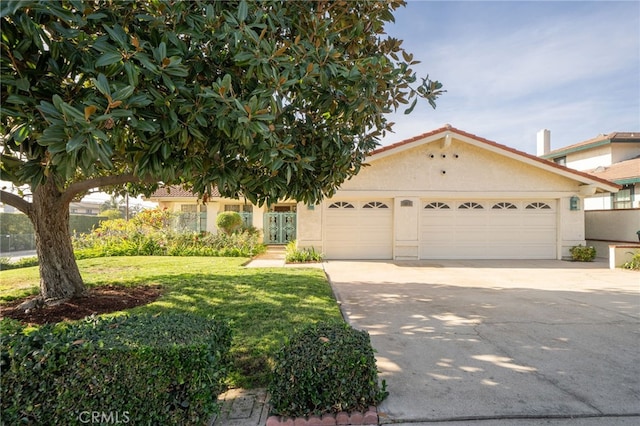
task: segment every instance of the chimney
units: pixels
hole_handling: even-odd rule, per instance
[[[550,130],[546,129],[543,129],[537,132],[537,156],[542,156],[548,154],[550,151]]]

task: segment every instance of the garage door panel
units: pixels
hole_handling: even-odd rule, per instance
[[[504,214],[490,214],[485,223],[489,226],[500,226],[505,227],[514,226],[521,227],[523,224],[523,217],[511,214]]]
[[[324,251],[327,259],[392,259],[393,216],[392,211],[393,202],[389,200],[375,200],[374,202],[368,201],[364,202],[348,201],[354,208],[331,208],[326,210],[325,219]],[[381,207],[382,202],[387,207]]]
[[[549,200],[537,201],[496,201],[470,202],[466,200],[462,202],[447,202],[452,206],[480,204],[485,209],[424,209],[421,214],[420,257],[426,259],[551,259],[556,257],[556,238],[557,230],[556,223],[555,202]],[[429,199],[423,206],[433,202]]]

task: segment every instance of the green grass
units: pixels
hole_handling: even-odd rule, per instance
[[[234,367],[229,379],[230,385],[249,388],[263,386],[267,384],[274,354],[294,329],[321,320],[341,318],[340,312],[323,272],[317,269],[253,268],[242,268],[245,258],[179,257],[112,257],[80,260],[78,264],[87,286],[98,286],[110,284],[129,286],[160,284],[165,290],[164,295],[154,303],[129,310],[139,312],[159,313],[168,312],[191,312],[202,315],[214,314],[219,317],[231,320],[234,337],[232,348]],[[13,270],[0,271],[0,301],[10,300],[23,295],[38,292],[38,271],[36,267]]]

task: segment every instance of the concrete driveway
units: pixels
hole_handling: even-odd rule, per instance
[[[482,426],[511,424],[640,425],[640,273],[623,270],[609,270],[605,263],[576,263],[560,261],[409,261],[405,262],[347,261],[325,262],[325,269],[348,321],[354,326],[368,331],[375,349],[381,378],[386,381],[390,395],[379,407],[381,423],[418,423],[458,425],[480,422]]]

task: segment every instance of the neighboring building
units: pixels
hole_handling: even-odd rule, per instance
[[[70,214],[85,215],[92,215],[96,216],[100,213],[102,205],[101,203],[98,203],[86,201],[81,201],[75,202],[70,203]]]
[[[538,155],[542,158],[550,160],[570,168],[587,172],[603,179],[609,180],[623,186],[619,191],[611,194],[598,194],[585,200],[585,209],[589,210],[604,209],[619,209],[640,208],[640,132],[614,132],[549,152],[550,145],[549,130],[542,130],[538,135]]]
[[[204,207],[191,194],[178,190],[156,192],[151,199],[175,211],[186,209],[206,210],[206,230],[215,231],[215,217],[218,212],[232,209],[250,212],[252,225],[265,231],[265,242],[282,242],[296,237],[300,247],[314,247],[330,259],[558,259],[568,256],[571,246],[585,243],[583,197],[588,194],[616,192],[619,186],[603,179],[553,163],[448,126],[374,151],[367,159],[369,166],[362,169],[360,173],[344,183],[334,196],[316,205],[290,202],[274,205],[269,211],[234,200],[214,196]],[[285,238],[279,240],[272,236],[285,234]]]

